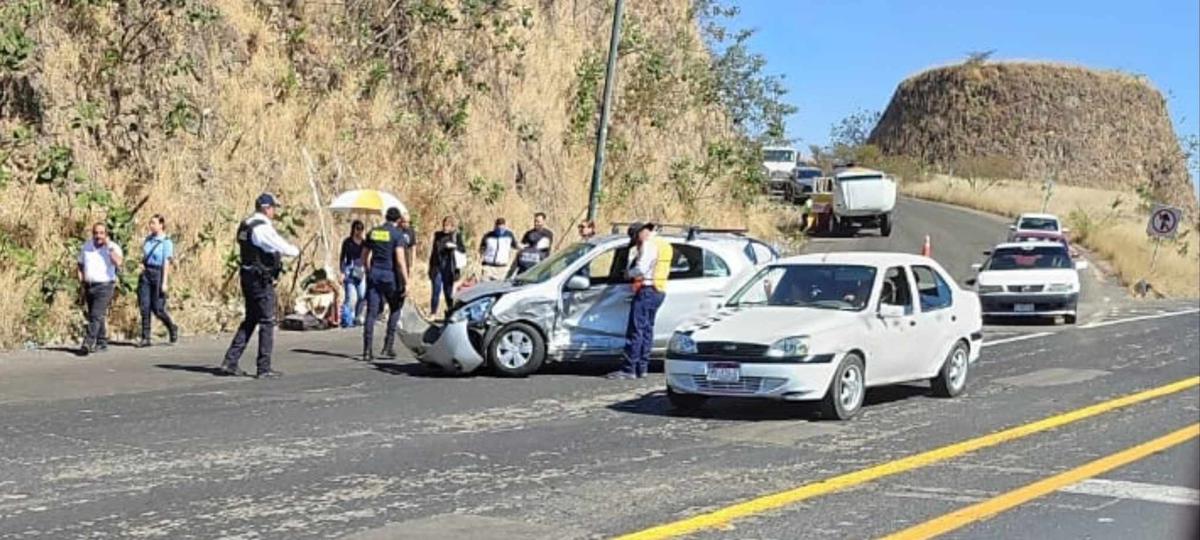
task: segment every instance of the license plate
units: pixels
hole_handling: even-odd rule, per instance
[[[736,363],[709,363],[707,371],[707,381],[721,383],[736,383],[740,381],[740,364]]]
[[[1031,313],[1035,311],[1035,304],[1014,304],[1014,311],[1018,313]]]

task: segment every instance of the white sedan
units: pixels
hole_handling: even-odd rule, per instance
[[[965,389],[970,366],[978,359],[982,343],[982,319],[978,296],[959,287],[935,260],[915,255],[888,253],[837,253],[794,257],[764,267],[732,294],[714,316],[676,332],[670,340],[665,368],[670,404],[682,410],[696,409],[711,397],[761,398],[792,401],[820,401],[826,418],[849,419],[861,410],[867,387],[930,379],[935,395],[953,398]]]

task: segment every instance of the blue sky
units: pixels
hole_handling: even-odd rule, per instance
[[[827,142],[830,125],[858,109],[883,110],[899,81],[928,67],[961,61],[969,51],[996,50],[993,59],[1049,60],[1143,74],[1168,97],[1168,106],[1178,133],[1200,133],[1200,3],[1196,0],[808,0],[733,0],[742,9],[734,25],[759,31],[750,43],[754,51],[767,56],[769,72],[784,74],[790,91],[787,99],[800,109],[789,121],[789,134],[801,148]]]

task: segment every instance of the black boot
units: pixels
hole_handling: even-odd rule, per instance
[[[151,341],[149,337],[142,337],[137,346],[140,348],[146,348],[152,345]]]
[[[381,352],[381,358],[388,359],[392,359],[396,358],[396,354],[393,345],[389,344],[385,344]]]
[[[368,363],[371,363],[375,361],[375,358],[372,351],[369,348],[364,350],[361,356],[360,361]]]
[[[179,338],[179,329],[177,325],[172,325],[169,329],[169,343],[173,345],[177,343]]]

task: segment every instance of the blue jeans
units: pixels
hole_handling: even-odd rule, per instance
[[[435,317],[438,312],[440,298],[444,296],[448,311],[452,306],[452,300],[455,278],[453,270],[441,269],[435,269],[431,277],[432,292],[431,293],[431,308],[430,315]]]
[[[632,300],[626,333],[626,343],[624,351],[624,362],[621,369],[626,373],[638,375],[645,375],[649,369],[649,362],[654,340],[654,325],[657,313],[665,298],[665,294],[651,287],[642,287],[634,296]]]
[[[349,277],[349,267],[343,271],[347,276],[344,286],[344,300],[342,308],[341,325],[344,328],[356,325],[361,314],[366,300],[366,280],[365,276],[361,279],[355,281]]]
[[[363,331],[363,353],[372,352],[375,325],[385,305],[389,311],[386,323],[384,345],[383,350],[388,352],[392,351],[398,322],[405,297],[405,290],[403,285],[398,285],[395,278],[391,275],[380,273],[374,273],[370,276],[367,296],[367,313]]]

